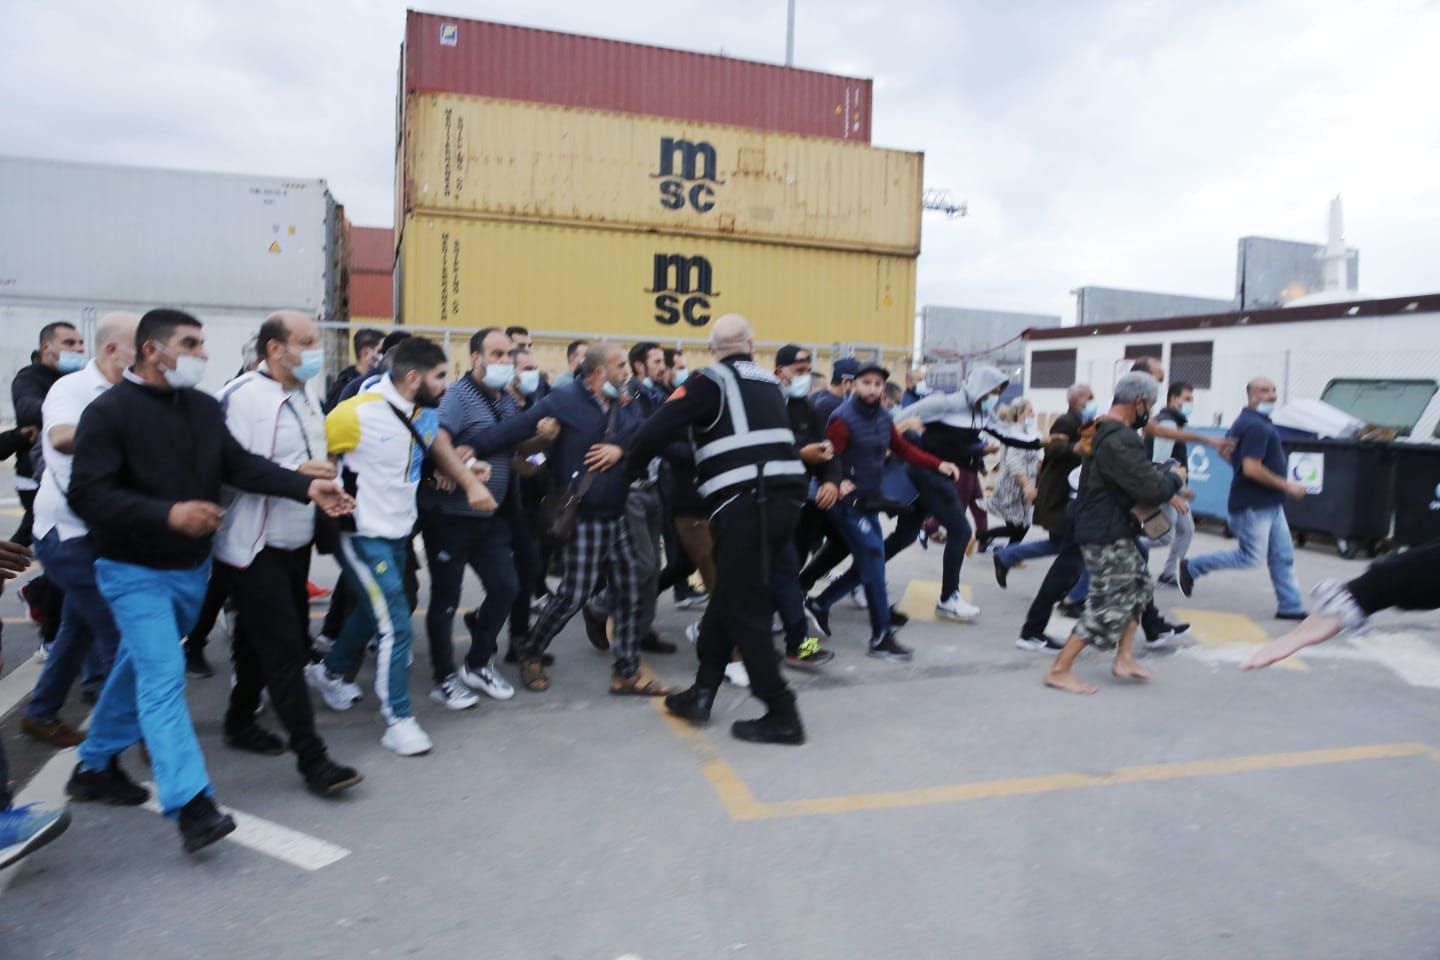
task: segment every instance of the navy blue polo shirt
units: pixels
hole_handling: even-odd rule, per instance
[[[1243,475],[1242,462],[1248,458],[1259,459],[1267,469],[1284,479],[1287,475],[1287,461],[1279,433],[1268,417],[1246,407],[1239,415],[1226,435],[1237,442],[1232,461],[1234,472],[1228,502],[1228,511],[1233,512],[1255,509],[1270,509],[1284,504],[1285,492],[1258,484]]]

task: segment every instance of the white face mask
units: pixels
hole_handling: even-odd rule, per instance
[[[801,378],[797,377],[792,379],[786,388],[786,392],[790,398],[803,399],[808,396],[810,384],[810,377]]]
[[[921,381],[914,386],[914,391],[917,396],[924,397],[931,393],[931,389],[926,381]]]
[[[1183,417],[1190,418],[1193,414],[1193,403],[1188,403],[1188,402],[1181,405],[1179,409]]]
[[[504,363],[506,364],[491,364],[487,365],[483,381],[486,386],[498,390],[508,385],[514,379],[514,364]]]
[[[1037,423],[1036,417],[1028,417],[1023,421],[1025,430],[1029,433],[1033,434],[1036,431]]]
[[[192,355],[183,354],[175,356],[176,367],[172,370],[163,370],[163,375],[168,385],[177,390],[196,387],[203,380],[207,364],[206,360]],[[170,353],[162,347],[163,352]]]
[[[525,396],[532,396],[538,389],[541,373],[538,369],[522,371],[519,375],[518,380],[518,388],[521,394]]]
[[[689,373],[688,368],[680,368],[675,370],[673,374],[672,385],[677,388],[685,383],[688,379]]]

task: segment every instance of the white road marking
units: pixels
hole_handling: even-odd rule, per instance
[[[1338,661],[1367,662],[1385,667],[1409,685],[1440,689],[1440,646],[1416,634],[1404,632],[1372,632],[1305,648],[1299,655],[1307,661]],[[1179,651],[1185,656],[1212,664],[1241,664],[1260,648],[1262,644],[1231,644],[1220,646],[1191,645]]]
[[[0,681],[0,717],[7,715],[26,699],[34,687],[45,664],[32,656],[17,666]]]
[[[237,829],[226,838],[247,848],[308,871],[315,871],[333,864],[350,855],[351,851],[329,842],[224,805],[223,810],[235,818]],[[153,796],[155,788],[153,783],[148,782],[144,785],[152,791],[152,799],[144,805],[144,809],[157,813],[163,812],[160,804]]]

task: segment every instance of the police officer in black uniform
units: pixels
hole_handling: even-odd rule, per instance
[[[627,452],[627,470],[638,477],[663,446],[688,431],[695,445],[698,488],[710,511],[717,581],[701,624],[698,645],[700,665],[694,687],[665,698],[669,711],[696,724],[707,721],[732,650],[738,648],[750,678],[752,693],[766,704],[769,711],[759,719],[735,722],[731,733],[740,740],[801,745],[805,737],[793,694],[781,676],[771,630],[774,609],[770,580],[771,565],[792,540],[807,490],[806,470],[797,454],[783,394],[776,375],[752,362],[753,333],[745,318],[730,313],[715,320],[709,347],[717,362],[680,386],[634,437]]]

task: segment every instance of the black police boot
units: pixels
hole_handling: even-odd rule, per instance
[[[737,739],[748,742],[790,745],[802,745],[805,741],[805,733],[792,697],[784,704],[772,704],[764,715],[758,719],[734,722],[731,729],[732,735]]]
[[[702,687],[697,684],[686,690],[668,695],[665,699],[665,706],[669,712],[694,724],[703,724],[709,721],[717,690]]]

